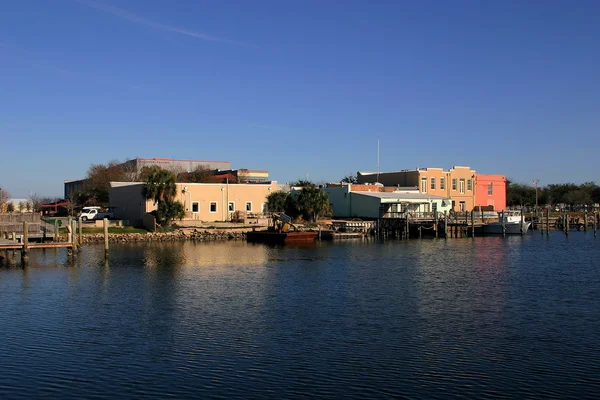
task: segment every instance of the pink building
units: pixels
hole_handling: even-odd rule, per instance
[[[479,207],[493,207],[493,210],[498,211],[504,210],[506,207],[506,177],[503,175],[493,175],[479,174],[476,175],[475,206],[475,210]]]

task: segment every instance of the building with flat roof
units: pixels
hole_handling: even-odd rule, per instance
[[[233,184],[221,183],[176,183],[176,194],[174,200],[182,202],[185,212],[184,221],[203,221],[207,222],[224,221],[230,221],[235,214],[252,215],[261,215],[267,212],[267,198],[269,194],[277,190],[277,181],[265,183]],[[116,218],[128,221],[132,225],[141,225],[146,214],[156,210],[156,206],[151,200],[147,200],[144,196],[145,182],[111,182],[111,187],[109,193],[109,205],[114,208]]]
[[[469,167],[459,166],[455,166],[447,170],[440,168],[420,168],[413,170],[405,170],[393,172],[382,172],[378,173],[370,172],[358,172],[357,177],[358,183],[374,183],[378,182],[387,186],[417,186],[420,193],[449,198],[452,200],[452,209],[455,211],[471,211],[475,206],[475,187],[476,171]]]
[[[425,213],[450,211],[452,206],[451,200],[445,197],[421,193],[416,187],[386,187],[379,185],[349,184],[330,184],[322,189],[328,195],[334,218],[365,218],[374,219],[398,216],[399,213],[410,212]]]

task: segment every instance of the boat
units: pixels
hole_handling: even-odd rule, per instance
[[[274,225],[265,230],[254,230],[246,233],[246,239],[248,242],[261,243],[280,244],[301,243],[314,242],[318,233],[317,231],[306,231],[300,230],[297,226],[292,223],[292,218],[282,213],[274,213],[272,219]]]
[[[318,232],[314,231],[299,231],[281,232],[273,230],[261,230],[257,231],[247,232],[246,236],[246,240],[251,243],[259,243],[282,244],[314,242],[317,236]]]
[[[494,222],[483,225],[483,234],[503,234],[503,225],[502,221],[504,218],[505,234],[526,234],[532,222],[524,221],[521,227],[521,220],[522,216],[521,211],[516,210],[498,211],[498,222]]]

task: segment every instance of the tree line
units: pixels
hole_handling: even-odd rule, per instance
[[[586,182],[579,185],[573,183],[555,184],[549,184],[543,187],[537,187],[537,205],[550,205],[554,206],[563,205],[569,208],[585,206],[591,206],[596,203],[600,203],[600,187],[594,182]],[[529,205],[534,207],[536,203],[536,186],[519,183],[515,183],[507,179],[507,193],[506,198],[507,202],[507,206],[512,207]]]

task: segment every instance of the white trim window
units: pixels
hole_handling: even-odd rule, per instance
[[[466,205],[465,201],[460,201],[459,204],[459,211],[463,212],[466,211]]]
[[[199,203],[197,202],[192,202],[192,212],[194,213],[198,213],[199,211]]]
[[[455,191],[457,190],[457,178],[452,178],[452,190]]]
[[[468,179],[467,182],[467,189],[468,191],[472,191],[473,189],[473,183],[472,179]]]
[[[230,201],[229,203],[228,201],[228,211],[230,212],[234,212],[235,210],[235,202]]]
[[[491,181],[488,185],[488,195],[493,195],[493,184]]]
[[[262,203],[261,206],[262,213],[267,213],[268,211],[268,203]]]
[[[245,204],[245,208],[246,212],[252,212],[252,202],[246,202]]]
[[[210,213],[217,213],[217,202],[213,201],[209,203],[209,209]]]
[[[440,188],[441,190],[445,190],[445,179],[446,178],[442,177],[440,179]]]
[[[421,192],[423,193],[427,193],[427,184],[428,182],[427,177],[422,177],[421,180]]]
[[[435,177],[431,177],[430,179],[431,187],[430,185],[431,190],[436,190],[436,179]]]
[[[463,178],[461,178],[459,182],[460,186],[460,193],[463,194],[465,193],[465,179]]]

